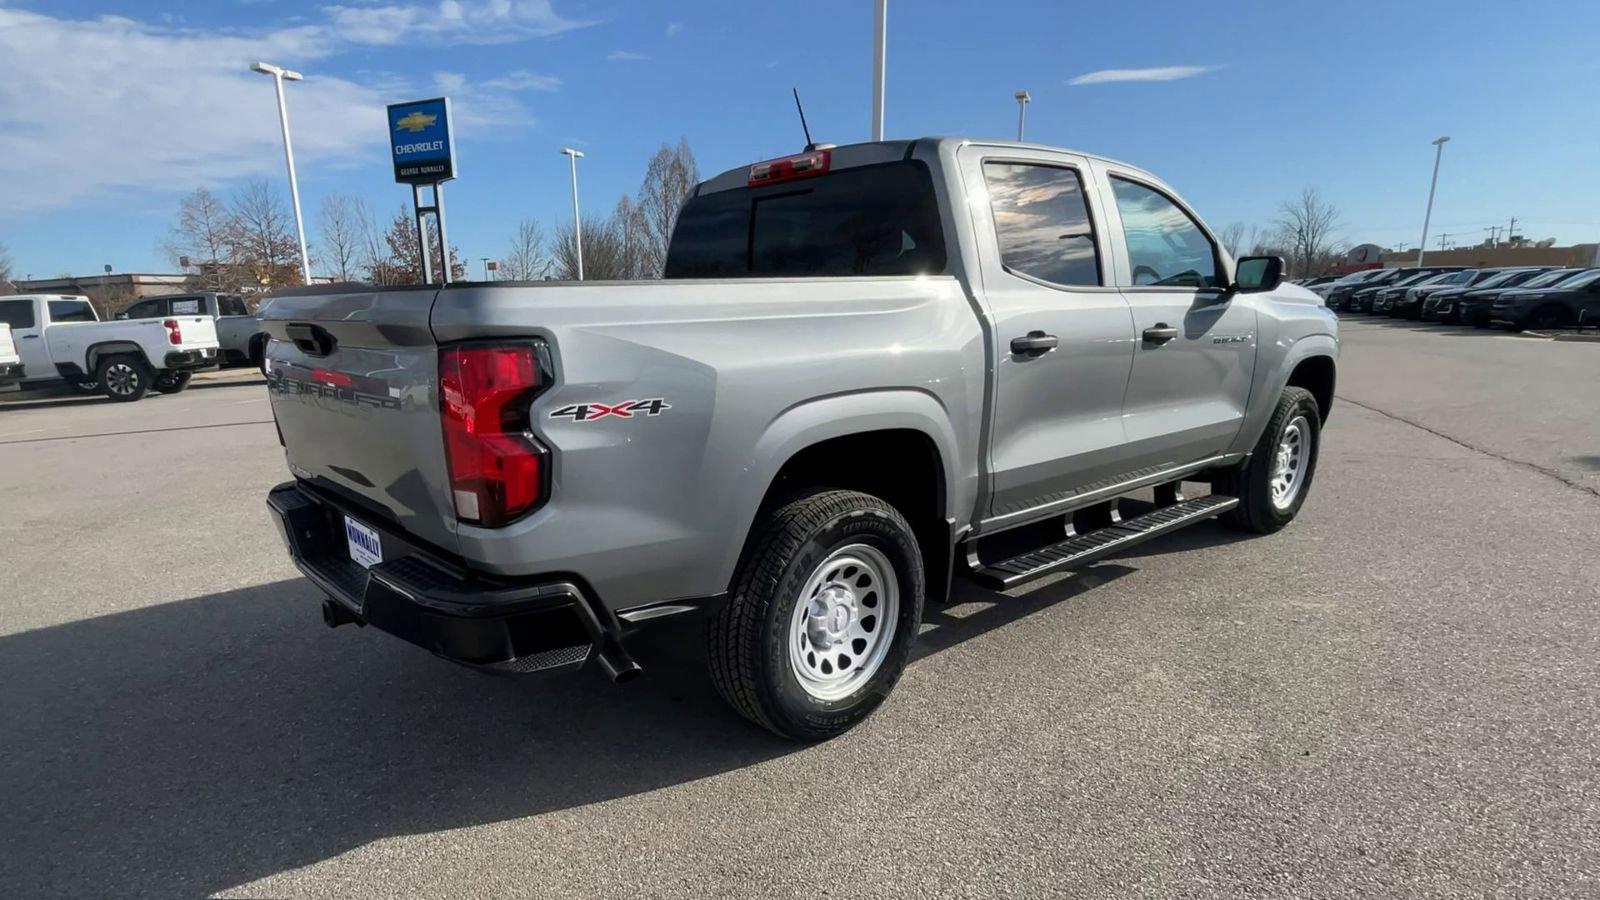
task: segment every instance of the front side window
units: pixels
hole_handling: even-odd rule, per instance
[[[129,307],[123,314],[129,319],[136,319],[156,316],[160,314],[159,309],[159,301],[142,301]]]
[[[92,322],[97,320],[91,305],[87,301],[77,300],[54,300],[49,302],[48,306],[50,321],[57,323],[64,322]]]
[[[245,304],[241,298],[234,296],[219,295],[217,299],[219,307],[219,314],[223,316],[248,316],[249,314]]]
[[[1120,216],[1134,285],[1215,288],[1221,284],[1219,259],[1210,240],[1196,222],[1183,210],[1162,194],[1141,184],[1114,177],[1110,180]]]
[[[33,328],[37,325],[32,300],[0,300],[0,324],[8,325],[13,331]]]
[[[1102,283],[1094,231],[1078,173],[1072,169],[1036,164],[989,162],[983,168],[989,195],[1002,262],[1008,270],[1057,285],[1098,285]]]

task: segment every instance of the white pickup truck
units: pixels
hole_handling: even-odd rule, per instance
[[[8,325],[0,321],[0,386],[7,386],[20,381],[24,373],[24,368],[16,351],[15,344]]]
[[[218,364],[218,343],[214,319],[203,315],[101,322],[87,297],[67,295],[22,295],[0,298],[0,322],[8,326],[24,371],[21,381],[25,388],[63,381],[122,402],[138,400],[151,390],[174,394],[186,388],[193,371]]]

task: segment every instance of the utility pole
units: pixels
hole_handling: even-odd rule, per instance
[[[486,257],[479,258],[483,265],[484,275],[484,280],[487,281],[491,280],[489,276],[489,266],[490,258]]]
[[[875,51],[873,94],[872,126],[871,131],[873,141],[882,141],[884,137],[886,38],[887,0],[876,0],[874,53]]]
[[[1506,234],[1508,243],[1511,243],[1515,237],[1515,222],[1518,220],[1513,215],[1510,219]]]
[[[1436,158],[1431,182],[1427,207],[1421,241],[1419,243],[1416,267],[1422,267],[1428,230],[1431,218],[1431,209],[1433,204],[1437,182],[1437,177],[1442,156],[1442,146],[1451,139],[1447,136],[1441,136],[1432,142],[1436,147]]]

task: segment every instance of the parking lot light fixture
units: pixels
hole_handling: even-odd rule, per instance
[[[1019,90],[1013,95],[1019,106],[1019,113],[1017,133],[1017,140],[1019,143],[1023,141],[1026,105],[1031,101],[1031,97],[1028,91],[1024,90]]]
[[[1436,149],[1436,156],[1430,188],[1422,235],[1418,248],[1416,266],[1422,268],[1431,217],[1431,210],[1434,199],[1443,145],[1452,139],[1448,136],[1441,136],[1432,142]]]
[[[297,72],[259,61],[251,65],[251,70],[273,76],[285,155],[304,283],[310,285],[311,275],[295,166],[293,154],[290,128],[286,109],[283,85],[283,80],[298,81],[303,80],[303,76]]]
[[[569,157],[571,164],[571,179],[574,222],[574,235],[576,251],[576,276],[579,281],[584,280],[582,245],[581,222],[579,207],[576,161],[584,156],[584,152],[571,148],[562,148],[561,153]]]

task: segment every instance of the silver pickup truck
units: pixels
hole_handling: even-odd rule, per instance
[[[596,666],[619,682],[640,672],[625,641],[650,622],[700,611],[707,621],[709,671],[722,696],[752,721],[798,741],[829,738],[864,718],[889,694],[907,662],[925,603],[945,601],[957,577],[999,589],[1088,564],[1137,542],[1210,517],[1261,534],[1286,526],[1306,500],[1335,386],[1336,321],[1313,293],[1282,282],[1278,258],[1232,259],[1173,189],[1145,171],[1107,159],[1043,146],[942,138],[824,147],[724,173],[699,185],[680,213],[662,282],[506,283],[288,293],[264,317],[271,403],[293,478],[268,496],[296,565],[325,592],[324,621],[376,626],[457,663],[513,674]]]

